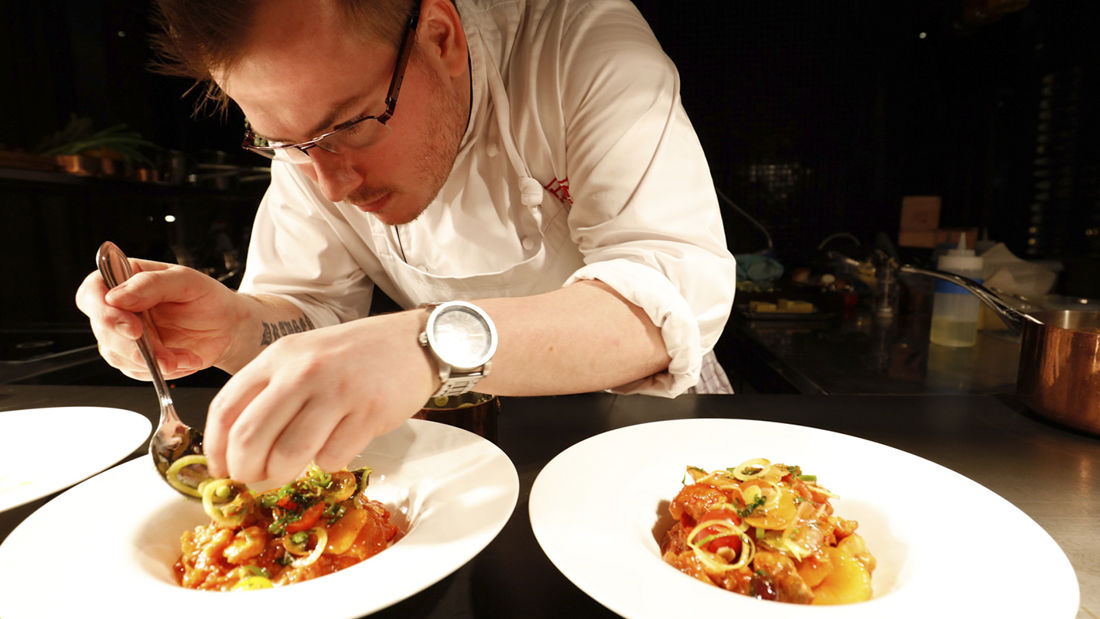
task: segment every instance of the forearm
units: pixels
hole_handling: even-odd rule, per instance
[[[583,392],[614,387],[660,372],[667,368],[669,358],[659,330],[641,310],[598,281],[584,281],[547,293],[529,297],[482,299],[475,302],[490,314],[498,330],[499,344],[490,375],[478,384],[476,390],[502,395],[540,395]],[[280,337],[315,327],[298,307],[283,298],[269,295],[240,295],[244,310],[231,352],[216,366],[230,373],[235,373]],[[411,310],[386,316],[391,345],[401,347],[412,355],[428,357],[416,341],[416,335],[424,326],[427,314],[425,310]],[[378,317],[361,319],[377,327]]]
[[[575,393],[611,388],[661,372],[668,367],[669,357],[659,330],[640,308],[628,302],[600,281],[584,281],[544,294],[530,297],[487,299],[475,301],[493,317],[499,334],[499,344],[490,375],[477,385],[476,390],[501,395],[519,396]]]
[[[302,310],[290,301],[274,295],[237,293],[239,316],[231,345],[225,356],[214,365],[231,374],[235,373],[275,341],[287,335],[315,329],[316,326]]]

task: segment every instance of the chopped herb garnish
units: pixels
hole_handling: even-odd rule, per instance
[[[702,539],[697,541],[696,544],[700,546],[705,546],[710,542],[721,537],[728,537],[728,534],[712,534]]]
[[[753,502],[743,509],[738,509],[736,510],[739,516],[745,518],[749,516],[758,508],[764,505],[766,501],[766,499],[763,494],[759,494],[753,501]]]
[[[347,510],[344,504],[330,504],[324,511],[322,515],[327,518],[328,524],[332,524],[343,516]]]
[[[307,480],[312,486],[319,488],[328,488],[332,482],[331,474],[325,472],[316,466],[312,466]]]

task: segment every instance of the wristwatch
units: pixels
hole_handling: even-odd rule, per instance
[[[489,374],[492,359],[497,347],[497,332],[491,319],[480,307],[464,301],[452,301],[426,306],[430,311],[425,329],[419,334],[419,341],[435,361],[442,384],[432,397],[452,396],[468,392],[483,378]]]

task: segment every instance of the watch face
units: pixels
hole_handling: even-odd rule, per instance
[[[431,335],[434,352],[444,361],[455,368],[470,369],[481,366],[491,357],[495,345],[492,330],[483,318],[473,310],[462,306],[448,307],[436,316]]]

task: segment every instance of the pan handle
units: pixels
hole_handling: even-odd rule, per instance
[[[1029,323],[1042,325],[1041,321],[1008,305],[995,293],[972,279],[953,273],[931,269],[927,269],[910,265],[900,265],[898,269],[901,273],[924,275],[944,280],[960,286],[972,293],[998,315],[1010,329],[1014,333],[1018,335],[1023,333],[1024,327]]]

